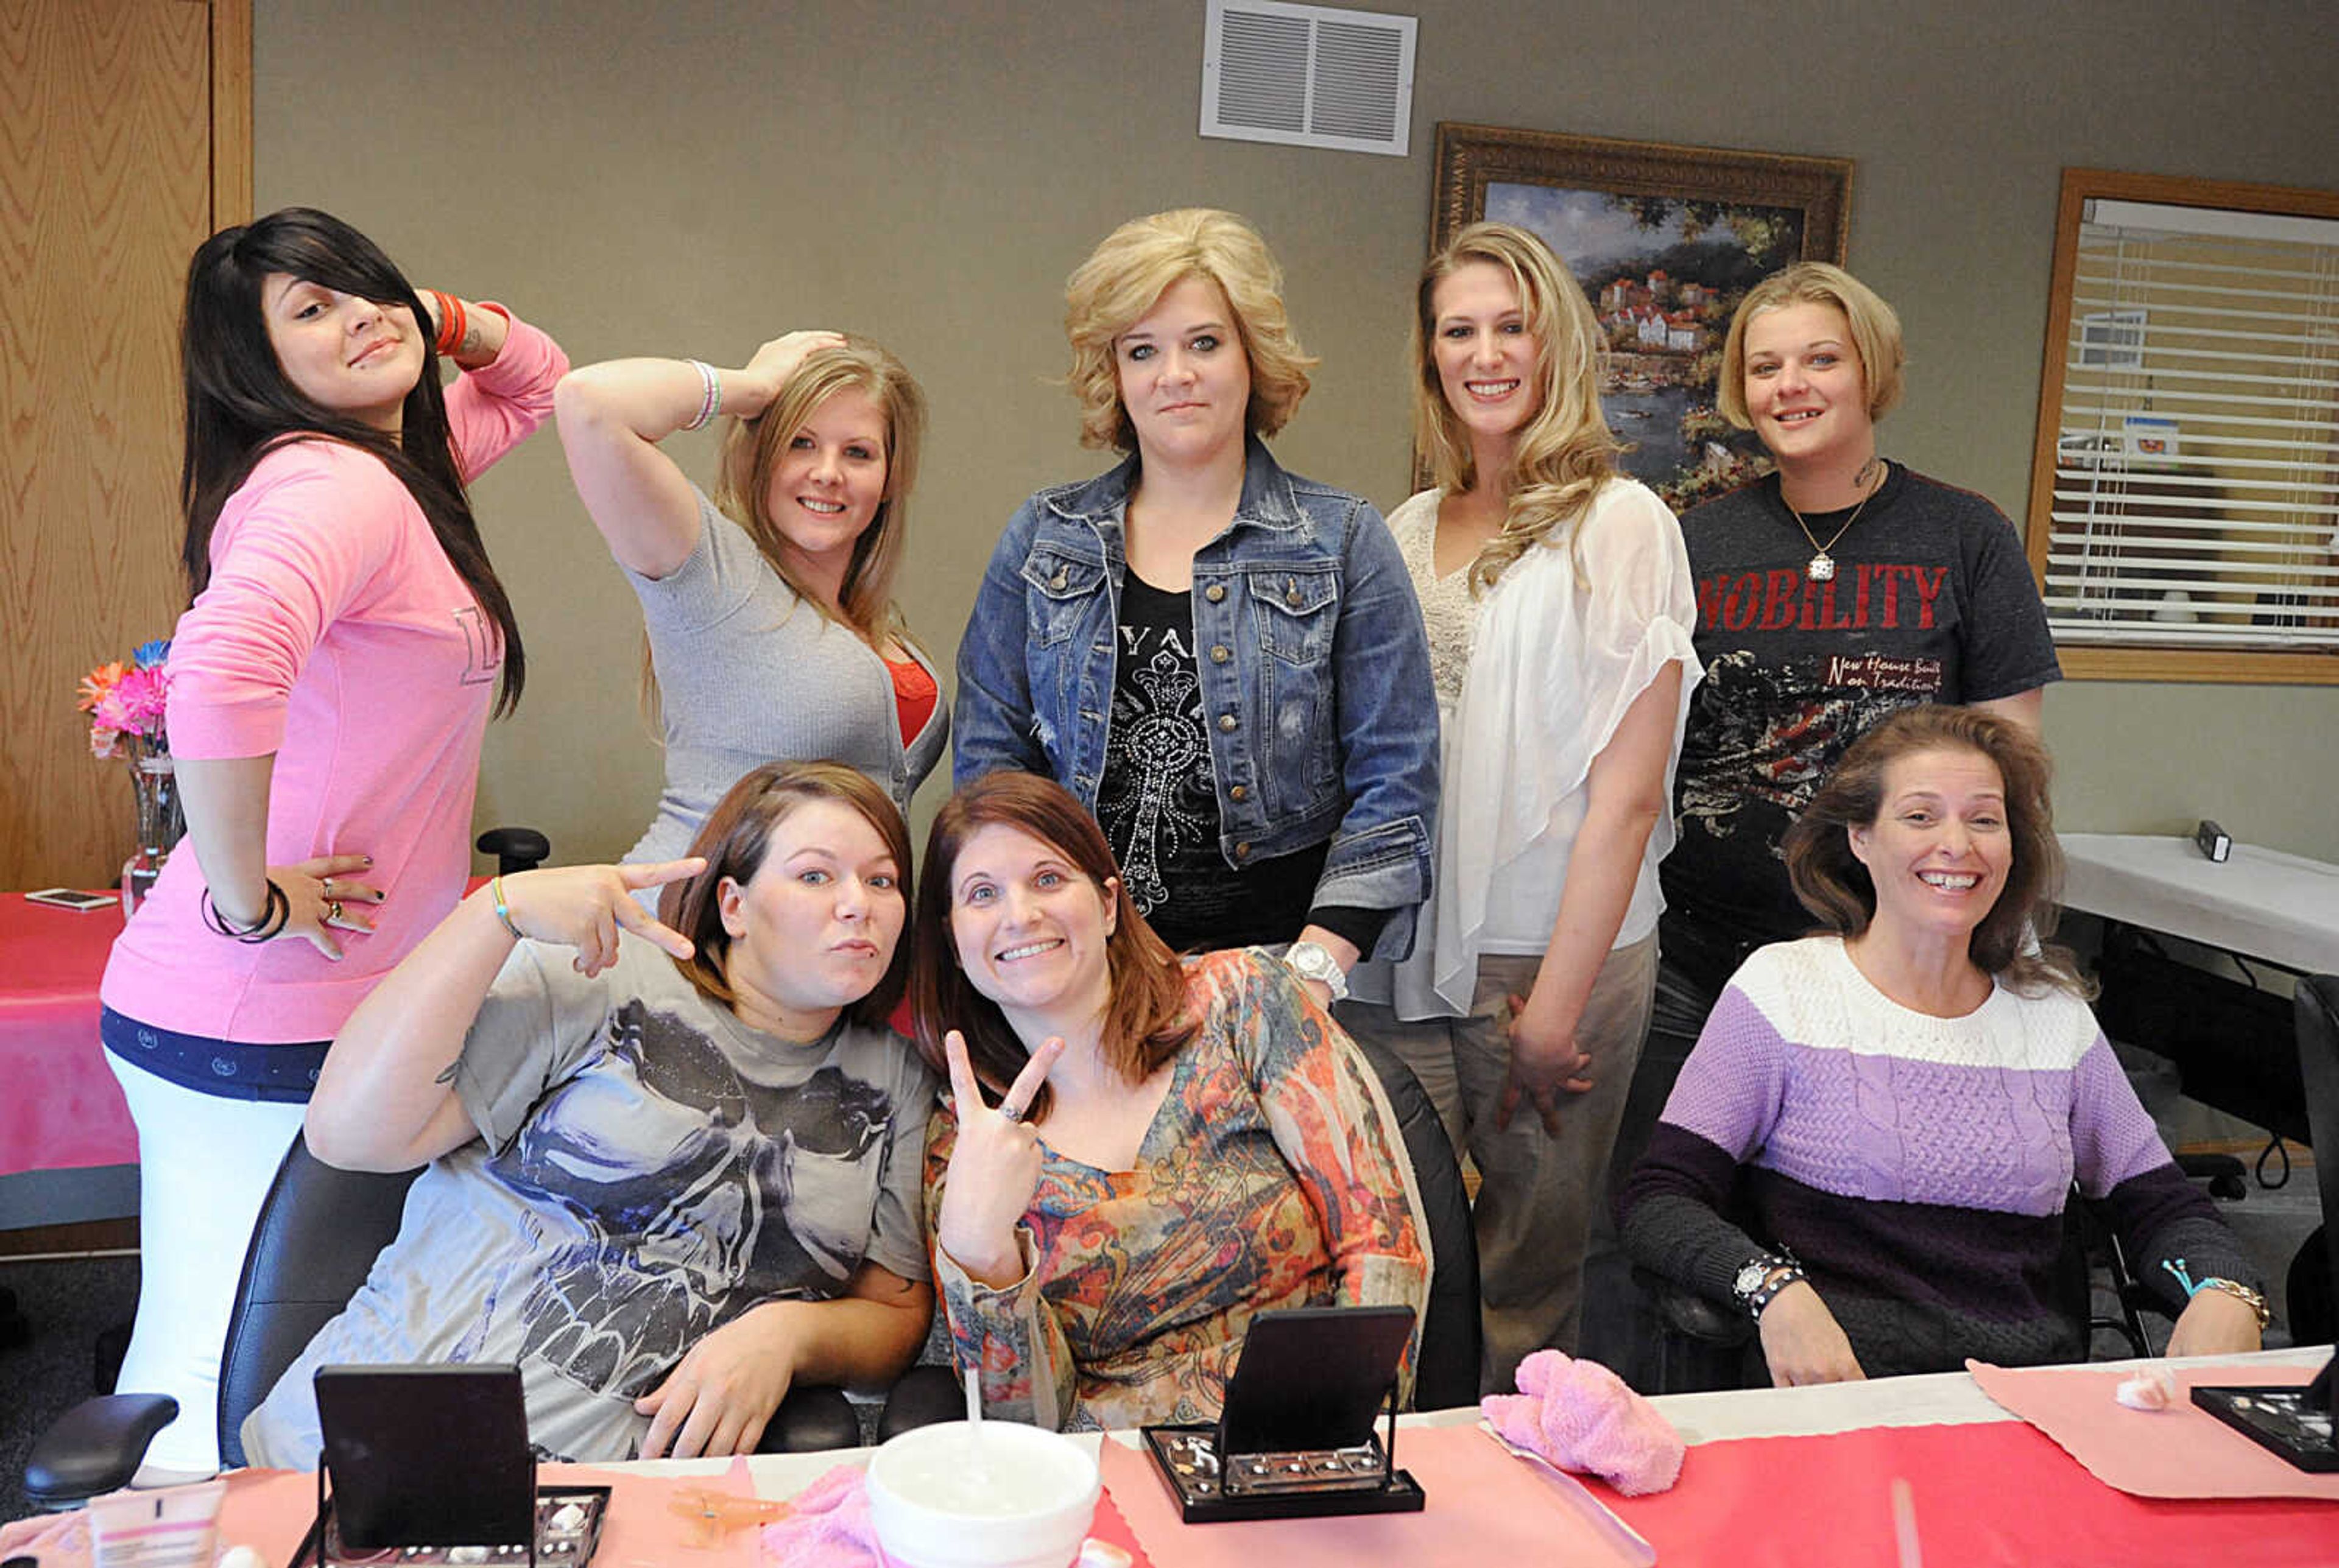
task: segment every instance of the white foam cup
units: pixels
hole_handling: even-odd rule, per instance
[[[1100,1487],[1098,1464],[1081,1445],[1062,1435],[1018,1423],[989,1419],[973,1427],[962,1421],[932,1425],[902,1434],[880,1446],[868,1465],[868,1491],[873,1528],[889,1560],[902,1568],[1065,1568],[1075,1560],[1091,1526]]]

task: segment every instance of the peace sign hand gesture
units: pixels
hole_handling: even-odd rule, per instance
[[[590,978],[617,962],[620,930],[634,932],[677,958],[689,958],[695,947],[689,939],[650,916],[633,896],[639,890],[660,886],[703,872],[706,862],[700,856],[660,863],[546,868],[500,877],[512,926],[532,939],[575,948],[574,968]]]
[[[1014,1234],[1035,1193],[1043,1164],[1039,1138],[1022,1119],[1065,1046],[1061,1038],[1051,1038],[1033,1053],[996,1109],[986,1108],[961,1032],[951,1030],[943,1041],[958,1124],[956,1144],[951,1155],[936,1234],[937,1243],[972,1279],[996,1289],[1012,1285],[1026,1273]]]

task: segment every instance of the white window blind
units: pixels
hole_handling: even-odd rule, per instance
[[[2069,312],[2057,426],[2043,596],[2058,642],[2150,647],[2292,651],[2339,650],[2339,221],[2241,210],[2094,198],[2087,202],[2070,261]]]

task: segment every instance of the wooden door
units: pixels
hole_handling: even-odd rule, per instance
[[[170,631],[185,597],[178,566],[180,428],[177,332],[184,269],[194,246],[216,227],[249,219],[251,203],[250,0],[0,0],[0,888],[108,884],[133,844],[132,806],[123,764],[93,760],[73,695],[83,673]]]

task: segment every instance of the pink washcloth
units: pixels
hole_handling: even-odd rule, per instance
[[[1548,1349],[1531,1354],[1517,1367],[1518,1395],[1492,1395],[1482,1399],[1482,1413],[1499,1435],[1564,1470],[1596,1474],[1626,1496],[1665,1491],[1677,1481],[1686,1449],[1665,1418],[1607,1366]]]
[[[840,1464],[829,1470],[789,1501],[794,1512],[787,1518],[764,1526],[760,1542],[765,1562],[792,1568],[872,1568],[884,1561],[877,1543],[871,1515],[864,1468],[853,1464]]]

